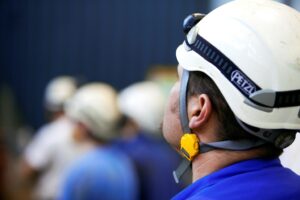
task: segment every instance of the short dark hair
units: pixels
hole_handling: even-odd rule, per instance
[[[257,139],[255,135],[250,134],[241,127],[237,121],[235,116],[222,94],[214,82],[210,77],[203,73],[198,71],[191,71],[188,86],[188,92],[187,97],[189,97],[201,94],[207,94],[211,101],[213,109],[216,113],[218,120],[218,136],[219,140],[228,140],[251,139]],[[270,144],[264,145],[267,150],[267,156],[278,157],[282,153],[282,149],[277,148],[273,144],[269,143]]]

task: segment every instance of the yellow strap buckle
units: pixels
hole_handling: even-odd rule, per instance
[[[181,142],[180,143],[181,147],[180,150],[182,155],[190,161],[192,161],[197,154],[198,154],[199,150],[199,140],[196,134],[189,133],[185,133],[181,138]]]

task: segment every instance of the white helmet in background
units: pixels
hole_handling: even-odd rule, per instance
[[[176,54],[179,63],[186,71],[201,71],[208,75],[217,85],[236,117],[245,123],[254,127],[266,129],[282,129],[295,130],[300,129],[300,20],[299,12],[283,4],[269,0],[237,0],[228,3],[216,9],[197,22],[187,30],[187,37],[184,43],[178,47]]]
[[[96,138],[107,141],[113,139],[117,137],[117,133],[116,129],[121,115],[118,108],[117,103],[117,94],[115,90],[110,86],[106,84],[102,83],[91,83],[86,85],[79,88],[75,95],[67,103],[65,109],[68,116],[76,121],[83,123]]]
[[[152,133],[156,134],[159,133],[159,127],[162,120],[164,108],[165,100],[166,99],[160,87],[156,83],[148,81],[144,81],[146,82],[141,82],[133,84],[121,91],[118,98],[118,102],[121,112],[135,121],[139,127],[143,130],[147,131],[148,133]]]
[[[74,78],[67,76],[59,76],[61,77],[57,77],[50,81],[46,88],[45,93],[45,97],[44,102],[45,100],[45,106],[47,110],[55,112],[60,110],[63,109],[64,104],[75,92],[77,88],[76,81]]]

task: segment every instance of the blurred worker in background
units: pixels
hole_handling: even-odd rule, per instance
[[[22,177],[29,185],[31,181],[35,186],[34,199],[55,199],[57,196],[57,192],[60,184],[62,172],[72,160],[79,154],[76,143],[72,137],[73,127],[74,129],[73,123],[65,116],[64,107],[65,102],[69,100],[76,90],[77,86],[74,78],[67,76],[59,76],[50,81],[46,88],[45,93],[44,102],[49,122],[40,128],[32,140],[26,148],[23,158],[23,162],[21,168]]]
[[[166,98],[158,84],[148,81],[132,84],[120,92],[118,100],[119,106],[125,118],[122,134],[122,138],[116,145],[129,156],[134,162],[138,173],[140,185],[140,200],[161,200],[170,199],[171,197],[182,189],[181,185],[177,185],[173,180],[172,174],[173,166],[179,164],[179,158],[176,154],[163,139],[159,128],[163,115],[165,100]]]
[[[66,176],[59,199],[69,200],[74,199],[86,199],[91,200],[95,199],[108,200],[133,200],[137,199],[137,181],[135,172],[130,160],[127,156],[115,148],[111,143],[115,138],[119,137],[119,125],[121,116],[117,104],[117,95],[114,89],[109,85],[102,83],[92,83],[81,87],[71,100],[67,103],[66,110],[67,114],[76,123],[74,133],[81,138],[82,143],[90,146],[91,150],[80,159],[71,167]]]
[[[177,49],[176,56],[179,63],[178,70],[179,80],[171,91],[163,122],[163,133],[168,142],[185,156],[183,162],[174,173],[177,182],[185,170],[191,166],[193,173],[193,184],[188,187],[174,197],[175,200],[198,199],[216,200],[223,199],[233,200],[260,199],[268,200],[299,199],[300,195],[300,177],[289,169],[283,167],[278,158],[284,148],[291,144],[300,128],[300,16],[299,12],[283,4],[268,0],[236,0],[223,5],[206,15],[196,13],[189,16],[184,20],[184,30],[186,37],[183,43]]]

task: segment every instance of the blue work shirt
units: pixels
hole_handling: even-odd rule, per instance
[[[198,180],[174,197],[173,200],[252,200],[256,199],[261,200],[300,200],[300,177],[289,169],[283,167],[278,159],[253,159],[251,160],[243,161],[224,168]]]
[[[110,147],[102,147],[91,151],[76,163],[70,170],[64,183],[62,193],[59,199],[64,200],[74,200],[78,199],[97,200],[136,200],[138,196],[137,182],[137,178],[135,174],[134,169],[127,156],[115,149]]]
[[[139,199],[144,200],[163,200],[170,199],[184,188],[182,184],[176,184],[172,175],[172,171],[179,165],[181,157],[162,139],[149,136],[149,135],[143,132],[141,132],[134,137],[126,140],[120,140],[116,142],[116,146],[129,156],[134,162],[138,172],[140,187],[140,194]]]

